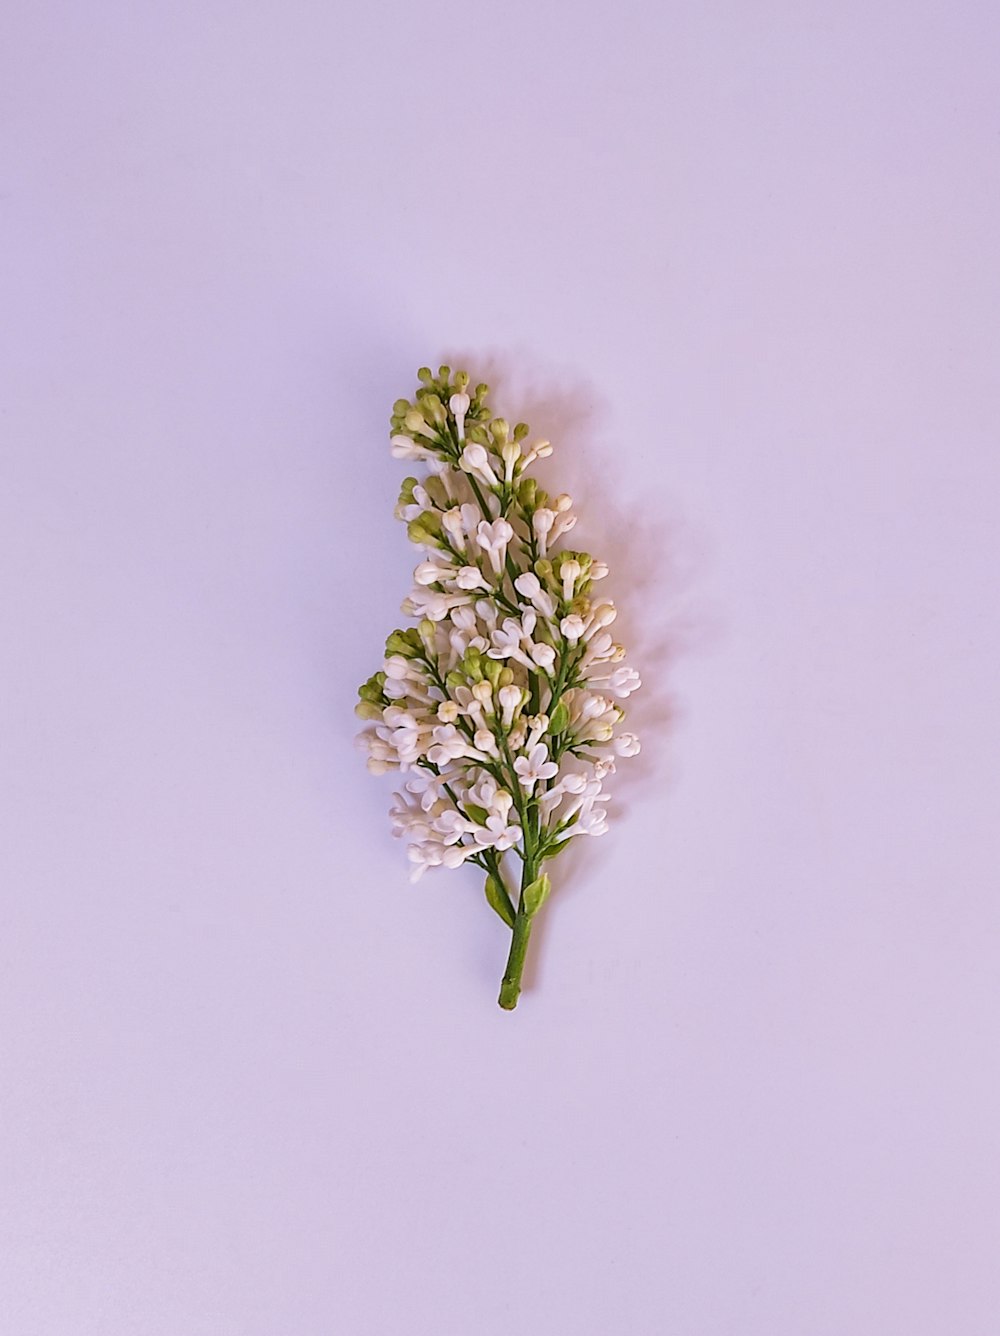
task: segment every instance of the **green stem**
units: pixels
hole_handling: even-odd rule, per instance
[[[522,871],[522,896],[515,916],[510,950],[498,1000],[501,1008],[511,1011],[516,1007],[521,988],[521,980],[532,924],[532,917],[525,911],[523,891],[535,878],[534,861],[528,858],[524,863]]]
[[[512,1010],[516,1007],[521,985],[521,979],[531,928],[532,921],[529,916],[518,913],[515,918],[510,952],[498,999],[500,1007],[507,1010]]]

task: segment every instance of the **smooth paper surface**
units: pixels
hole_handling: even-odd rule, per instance
[[[0,881],[0,1327],[14,1336],[992,1336],[997,1332],[1000,694],[998,9],[986,3],[616,5],[12,2],[0,41],[0,581],[3,587]],[[496,1005],[509,938],[472,869],[408,883],[404,855],[388,834],[392,782],[370,778],[353,746],[355,686],[377,668],[415,559],[391,510],[406,470],[387,452],[388,411],[431,360],[489,379],[498,408],[556,443],[539,474],[577,501],[576,544],[609,561],[621,635],[647,684],[629,703],[643,755],[620,767],[610,834],[556,860],[517,1012]]]

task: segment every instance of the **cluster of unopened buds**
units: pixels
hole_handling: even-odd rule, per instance
[[[639,752],[638,738],[623,728],[623,702],[641,683],[612,631],[617,609],[594,590],[608,573],[606,564],[562,544],[577,522],[569,495],[549,497],[527,473],[534,460],[552,454],[549,441],[529,441],[529,427],[490,416],[484,383],[470,392],[468,375],[442,366],[436,376],[423,367],[414,401],[397,400],[391,419],[391,453],[425,470],[404,480],[396,511],[422,555],[402,611],[418,623],[389,635],[381,668],[360,688],[357,712],[368,723],[360,737],[372,773],[399,772],[403,780],[391,811],[393,832],[406,839],[414,881],[429,867],[474,864],[484,871],[486,900],[513,932],[499,1001],[508,1010],[516,1005],[532,922],[550,891],[545,865],[575,837],[601,835],[608,829],[605,783],[619,759]],[[520,861],[519,877],[511,880],[507,865],[511,853]]]

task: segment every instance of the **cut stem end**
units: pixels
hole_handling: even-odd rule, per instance
[[[528,914],[519,911],[515,918],[510,952],[498,999],[500,1007],[506,1010],[512,1010],[516,1007],[521,989],[521,980],[528,943],[530,937],[532,920]]]

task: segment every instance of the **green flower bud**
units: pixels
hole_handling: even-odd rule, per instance
[[[421,412],[416,409],[411,409],[405,414],[404,423],[408,431],[423,434],[426,430],[428,424],[425,420]]]
[[[408,537],[414,544],[429,546],[442,546],[441,540],[442,530],[441,521],[438,512],[428,510],[408,523],[407,528]]]
[[[455,387],[458,392],[464,392],[469,383],[469,376],[467,372],[463,371],[459,371],[455,377]]]
[[[387,639],[385,649],[386,657],[397,655],[407,658],[412,658],[420,653],[421,645],[419,634],[414,627],[406,630],[394,630]]]
[[[502,687],[512,684],[514,680],[514,675],[513,670],[508,667],[503,667],[498,678],[497,686]],[[525,699],[527,698],[525,694]]]
[[[418,369],[417,376],[418,380],[425,384],[430,384],[433,380],[433,375],[429,367],[424,366]]]
[[[427,394],[420,397],[419,406],[425,417],[436,426],[442,426],[447,420],[446,410],[438,397],[432,394]]]
[[[501,660],[488,657],[482,661],[482,668],[484,675],[496,690],[499,684],[499,679],[503,670],[503,665]]]
[[[530,430],[528,423],[520,422],[515,425],[513,433],[513,438],[517,443],[526,438]]]
[[[504,419],[498,418],[493,420],[490,426],[490,430],[497,443],[501,445],[507,441],[509,434],[509,423]]]
[[[359,687],[358,693],[361,700],[380,705],[384,702],[383,686],[385,681],[385,675],[383,671],[375,674]]]
[[[451,373],[451,368],[446,365],[442,365],[439,367],[438,378],[443,385],[449,384]]]
[[[423,618],[419,624],[417,630],[424,648],[428,654],[433,654],[435,649],[436,639],[436,628],[435,623],[428,618]]]
[[[466,679],[464,673],[456,669],[448,673],[445,679],[446,686],[452,691],[462,686],[466,686]]]
[[[522,507],[530,513],[536,508],[536,499],[538,487],[535,477],[525,477],[518,483],[517,490],[518,500]]]
[[[414,477],[408,477],[403,480],[401,486],[398,501],[398,505],[409,505],[414,504],[414,490],[418,483],[418,479]]]
[[[381,720],[383,715],[383,708],[379,705],[370,701],[362,699],[355,705],[355,714],[364,721],[374,721]]]
[[[453,504],[441,479],[438,475],[430,474],[424,481],[424,489],[435,505],[442,510],[447,510]]]
[[[399,399],[393,403],[393,416],[403,419],[410,410],[412,406],[408,400],[404,399]]]
[[[477,649],[470,647],[465,653],[461,662],[463,670],[470,681],[477,682],[483,680],[482,653]]]

